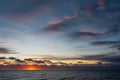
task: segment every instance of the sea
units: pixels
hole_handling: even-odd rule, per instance
[[[49,71],[51,70],[45,71],[11,71],[13,70],[6,71],[2,70],[4,71],[0,71],[0,80],[120,80],[120,71],[62,71],[64,70],[60,71],[61,70],[57,71]]]

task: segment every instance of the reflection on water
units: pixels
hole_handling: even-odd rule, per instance
[[[120,71],[0,71],[0,80],[120,80]]]

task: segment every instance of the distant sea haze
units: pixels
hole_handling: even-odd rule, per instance
[[[62,71],[58,70],[60,71],[54,70],[49,70],[43,71],[45,70],[39,71],[11,71],[13,70],[9,71],[11,70],[7,71],[7,70],[5,71],[0,71],[0,80],[120,80],[120,76],[118,75],[120,75],[120,71],[83,71],[85,70],[78,71],[72,70],[74,71],[70,70],[72,71],[60,70]]]

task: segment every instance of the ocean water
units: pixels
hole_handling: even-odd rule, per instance
[[[0,80],[120,80],[120,71],[0,71]]]

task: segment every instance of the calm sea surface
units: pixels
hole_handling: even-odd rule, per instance
[[[0,71],[0,80],[120,80],[120,71]]]

